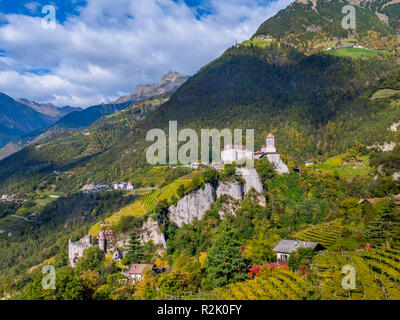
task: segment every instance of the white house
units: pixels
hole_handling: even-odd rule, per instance
[[[277,253],[277,261],[286,262],[290,261],[289,260],[290,255],[292,252],[296,252],[299,248],[310,248],[316,251],[322,250],[324,247],[318,243],[314,242],[310,242],[294,240],[281,240],[273,250],[273,251]]]
[[[130,269],[127,273],[126,275],[135,282],[140,282],[143,278],[145,272],[154,268],[154,265],[152,264],[133,264]]]
[[[129,181],[128,183],[124,182],[117,182],[112,184],[112,188],[115,190],[125,190],[132,191],[134,188],[131,182]]]
[[[239,145],[227,145],[223,150],[221,153],[221,157],[222,163],[227,164],[225,163],[230,163],[244,159],[253,159],[253,152],[250,151],[245,148],[245,146]]]

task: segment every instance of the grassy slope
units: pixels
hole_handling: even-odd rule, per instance
[[[352,178],[359,175],[367,175],[372,172],[372,170],[369,165],[369,157],[364,157],[362,162],[354,164],[343,164],[343,155],[339,155],[328,159],[325,162],[314,165],[315,169],[325,173],[329,171],[333,173],[337,172],[340,177]]]
[[[364,59],[373,58],[378,56],[379,55],[386,55],[390,54],[390,52],[386,50],[372,50],[364,48],[340,48],[342,49],[338,49],[330,51],[327,53],[336,56],[340,56],[349,57],[355,59],[361,58]]]
[[[160,189],[155,190],[149,194],[142,197],[133,203],[123,208],[119,211],[107,218],[101,223],[100,222],[92,226],[89,232],[93,235],[96,235],[102,229],[107,229],[112,228],[117,224],[123,216],[144,216],[153,213],[156,208],[158,203],[163,200],[170,202],[173,197],[178,198],[177,190],[180,185],[185,185],[183,186],[188,187],[196,173],[179,178],[170,184],[169,184]]]

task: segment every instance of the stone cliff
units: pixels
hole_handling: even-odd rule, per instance
[[[141,240],[142,243],[145,243],[151,240],[157,245],[162,245],[163,248],[166,248],[166,242],[164,236],[161,231],[158,224],[157,219],[155,222],[152,217],[148,217],[147,221],[145,221],[142,227]]]
[[[195,217],[200,220],[215,201],[213,194],[213,188],[210,184],[206,184],[203,189],[196,190],[190,193],[179,200],[176,206],[171,206],[169,209],[170,214],[169,219],[173,222],[180,228],[183,224],[188,224],[192,223]]]
[[[275,154],[268,154],[266,155],[269,161],[274,168],[275,170],[278,174],[289,173],[289,169],[288,168],[283,162],[281,159],[279,154],[277,153]]]
[[[220,182],[216,190],[217,199],[218,198],[223,195],[227,195],[233,198],[234,199],[240,199],[240,201],[243,197],[243,185],[240,183],[236,181],[232,181],[230,182]]]
[[[234,181],[223,181],[219,183],[215,190],[211,184],[206,184],[203,189],[194,190],[180,199],[175,206],[173,205],[169,207],[169,220],[181,228],[184,224],[192,224],[195,218],[201,220],[208,209],[210,209],[215,200],[214,195],[218,198],[226,194],[232,200],[228,200],[220,212],[221,219],[227,212],[234,213],[240,205],[240,202],[249,191],[254,189],[255,192],[259,194],[259,203],[265,206],[265,198],[261,195],[263,188],[261,180],[256,170],[254,169],[241,168],[238,172],[243,178],[244,182]],[[152,239],[155,244],[160,244],[165,248],[166,246],[164,237],[159,228],[157,221],[153,221],[150,216],[143,226],[142,237],[142,242],[144,243]]]

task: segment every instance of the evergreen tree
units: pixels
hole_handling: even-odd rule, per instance
[[[232,229],[225,223],[223,223],[215,237],[211,247],[207,254],[206,263],[207,279],[210,285],[215,286],[222,286],[247,277],[246,271],[247,267],[245,260],[242,256],[241,251],[241,245],[238,240],[236,231]]]
[[[386,201],[378,211],[379,216],[374,219],[367,227],[365,231],[365,237],[377,243],[382,243],[386,241],[393,242],[399,240],[400,224],[399,214],[398,214],[392,201]]]
[[[143,261],[144,257],[144,253],[143,246],[141,245],[139,236],[135,233],[131,233],[129,240],[128,247],[127,245],[128,252],[126,256],[127,260],[131,263],[140,263]]]

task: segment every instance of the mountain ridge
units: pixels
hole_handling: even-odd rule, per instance
[[[164,75],[157,84],[145,85],[140,85],[135,88],[130,94],[121,97],[114,101],[115,104],[129,102],[135,102],[155,96],[161,95],[169,91],[174,91],[190,78],[187,76],[183,76],[179,73],[170,71]]]
[[[24,98],[20,98],[15,101],[17,101],[22,104],[26,105],[38,112],[48,116],[52,118],[56,121],[69,113],[76,111],[82,111],[83,109],[79,107],[71,107],[69,106],[57,107],[51,103],[38,103]]]
[[[46,127],[55,122],[54,119],[47,115],[43,114],[24,104],[20,103],[9,96],[0,92],[0,146],[3,146],[11,140],[29,132]]]

